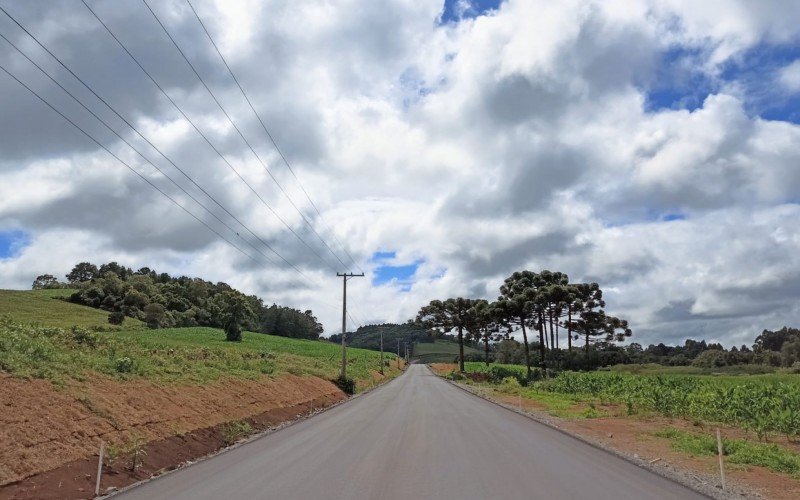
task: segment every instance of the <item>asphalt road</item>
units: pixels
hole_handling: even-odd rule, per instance
[[[146,499],[232,500],[245,499],[602,499],[706,498],[693,491],[525,417],[473,396],[436,377],[423,365],[412,365],[406,374],[375,391],[302,422],[195,465],[144,484],[117,497],[125,500]]]

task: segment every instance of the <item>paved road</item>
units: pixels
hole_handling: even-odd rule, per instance
[[[515,413],[475,397],[437,378],[423,365],[412,365],[406,374],[375,391],[322,414],[218,456],[135,488],[118,497],[125,500],[146,499],[232,500],[239,499],[577,499],[622,499],[704,498],[693,491]]]

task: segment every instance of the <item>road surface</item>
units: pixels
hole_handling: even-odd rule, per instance
[[[411,365],[407,373],[383,387],[319,415],[210,459],[144,484],[117,497],[122,500],[150,499],[225,500],[248,499],[571,499],[683,499],[706,498],[693,491],[536,422],[467,393],[434,376],[424,365]]]

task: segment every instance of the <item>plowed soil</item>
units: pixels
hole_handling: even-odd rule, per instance
[[[226,422],[247,421],[255,432],[310,412],[311,407],[320,408],[345,398],[344,394],[330,382],[318,378],[289,375],[253,380],[232,379],[206,385],[158,385],[143,381],[121,381],[99,378],[84,383],[72,382],[61,388],[55,388],[49,381],[17,379],[0,374],[0,498],[90,498],[93,494],[98,452],[101,440],[114,447],[121,448],[137,439],[145,444],[144,464],[132,473],[121,459],[110,465],[104,473],[103,491],[110,486],[121,486],[220,449],[230,441],[222,427]]]

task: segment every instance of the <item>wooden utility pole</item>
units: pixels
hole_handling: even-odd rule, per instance
[[[380,338],[380,374],[384,376],[384,355],[383,336],[383,332],[381,329]]]
[[[340,378],[344,380],[346,377],[346,366],[347,362],[346,351],[346,319],[347,311],[346,286],[347,280],[353,277],[363,277],[364,273],[359,274],[349,273],[337,273],[337,277],[343,277],[343,301],[342,324],[342,337],[341,341],[342,345],[342,363],[341,367]]]

